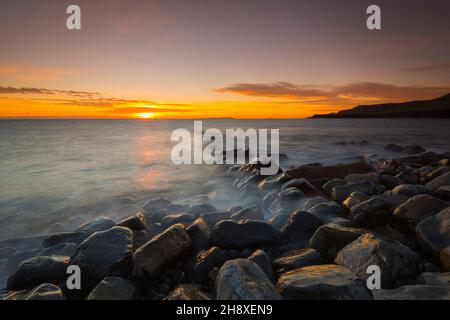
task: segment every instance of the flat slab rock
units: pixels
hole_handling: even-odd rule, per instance
[[[277,283],[277,287],[283,298],[288,299],[315,300],[345,300],[349,299],[366,300],[372,300],[372,295],[366,286],[365,281],[359,279],[356,275],[346,268],[338,265],[322,265],[318,266],[310,266],[296,269],[281,275]]]

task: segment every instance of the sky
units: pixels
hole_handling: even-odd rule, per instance
[[[7,118],[243,118],[298,118],[337,111],[359,105],[435,98],[450,92],[450,0],[421,1],[413,0],[380,1],[350,0],[333,1],[329,0],[163,0],[157,1],[125,0],[1,0],[0,8],[0,117]],[[75,3],[81,8],[82,30],[66,29],[66,8]],[[380,5],[382,30],[366,29],[366,8],[372,4]]]

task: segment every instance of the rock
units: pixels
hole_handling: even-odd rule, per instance
[[[347,182],[343,179],[333,179],[329,181],[323,185],[323,190],[326,195],[331,196],[331,193],[334,187],[347,184]]]
[[[132,231],[133,235],[133,251],[137,250],[140,247],[150,240],[151,237],[149,235],[146,230],[139,230],[135,231]]]
[[[275,201],[277,197],[279,192],[276,190],[272,190],[265,195],[262,200],[262,204],[264,208],[269,208],[271,204]]]
[[[281,229],[280,241],[283,243],[301,243],[306,245],[309,241],[309,240],[316,230],[321,224],[321,220],[314,215],[308,212],[300,211],[294,211],[289,217],[289,219]]]
[[[316,205],[307,211],[309,212],[318,218],[319,218],[321,224],[325,224],[330,223],[334,221],[338,218],[343,218],[345,215],[345,210],[338,204],[334,202],[327,202],[323,203],[320,203]]]
[[[185,226],[186,227],[188,226],[195,221],[196,218],[191,214],[179,213],[181,214],[172,214],[168,215],[162,219],[161,223],[162,229],[166,229],[173,225],[177,224],[181,224]]]
[[[445,201],[450,201],[450,186],[441,186],[433,195],[438,198]]]
[[[373,183],[374,184],[379,184],[379,176],[377,173],[373,172],[368,172],[370,173],[358,174],[354,174],[354,173],[347,175],[344,179],[347,184],[355,183],[360,182],[366,182],[368,181]]]
[[[446,271],[450,271],[450,245],[440,251],[440,261],[442,265]]]
[[[216,281],[217,300],[279,300],[281,297],[265,274],[258,265],[246,259],[237,259],[228,261],[220,268]]]
[[[339,265],[320,265],[318,266],[310,266],[296,269],[288,272],[281,275],[277,283],[277,287],[284,299],[295,300],[302,300],[306,299],[311,300],[371,300],[372,296],[365,283],[349,270]]]
[[[104,278],[111,275],[124,276],[130,273],[131,265],[131,260],[133,241],[132,233],[130,229],[123,227],[114,227],[108,230],[95,233],[81,243],[70,260],[70,265],[78,265],[82,271],[81,284],[81,294],[86,295]]]
[[[450,300],[450,290],[446,287],[442,287],[423,285],[407,285],[391,290],[374,290],[373,295],[375,300]]]
[[[57,286],[53,284],[49,284],[45,283],[40,285],[33,289],[23,297],[23,300],[65,300],[62,290]]]
[[[211,233],[211,229],[207,222],[205,222],[204,218],[199,218],[193,222],[187,229],[188,234],[193,242],[196,249],[199,250],[204,250],[208,248],[210,243]]]
[[[302,191],[296,188],[289,188],[280,192],[277,197],[269,207],[269,211],[274,214],[283,213],[289,213],[296,209],[300,201],[305,197]]]
[[[421,194],[427,194],[429,193],[428,189],[424,186],[422,185],[402,184],[393,189],[392,191],[392,195],[402,195],[410,197]]]
[[[63,233],[58,233],[51,235],[45,239],[42,243],[43,247],[49,247],[62,243],[73,243],[78,244],[85,240],[90,234],[86,232],[61,232]]]
[[[274,215],[268,222],[270,224],[275,228],[279,230],[285,225],[291,215],[286,212],[282,212]]]
[[[419,241],[422,245],[427,251],[435,256],[439,255],[441,250],[447,247],[450,243],[450,208],[446,208],[439,213],[423,220],[416,226],[416,234]]]
[[[148,221],[150,221],[150,227],[155,224],[158,223],[160,223],[163,218],[170,214],[169,210],[165,209],[162,209],[154,211],[151,213],[145,212],[145,214],[147,218]]]
[[[402,181],[403,181],[408,184],[420,184],[420,179],[419,175],[415,174],[416,173],[409,171],[405,170],[403,171],[402,171],[398,174],[395,177]]]
[[[430,181],[450,171],[450,168],[446,166],[440,166],[442,167],[438,167],[432,171],[426,174],[425,179],[426,181]]]
[[[185,228],[181,225],[174,225],[152,239],[134,253],[133,258],[134,267],[133,270],[133,278],[138,279],[142,279],[143,278],[151,280],[160,275],[161,272],[175,263],[181,258],[192,251],[194,245]]]
[[[288,251],[283,254],[275,259],[273,263],[274,268],[279,273],[283,273],[287,271],[312,265],[319,265],[324,264],[324,260],[319,252],[314,249],[309,248],[305,249],[297,249]]]
[[[226,211],[224,212],[220,212],[206,213],[201,215],[201,217],[211,228],[217,223],[223,220],[227,220],[231,218],[232,214],[233,214],[232,211]],[[240,211],[239,209],[237,212]]]
[[[411,154],[418,154],[422,153],[426,151],[425,149],[418,145],[407,145],[402,148],[402,150],[403,152]]]
[[[307,165],[301,166],[293,170],[286,171],[286,173],[293,178],[303,178],[309,181],[325,178],[330,180],[336,178],[342,179],[346,176],[353,173],[364,173],[373,172],[375,169],[364,161],[360,161],[355,163],[345,164],[340,164],[332,166],[327,166]]]
[[[389,144],[385,146],[385,150],[393,152],[401,152],[403,149],[403,147],[399,145],[395,144]]]
[[[242,220],[238,222],[230,220],[224,220],[215,225],[212,231],[212,243],[222,248],[254,248],[264,244],[269,243],[279,236],[279,231],[277,230],[271,225],[265,222],[253,220]]]
[[[425,186],[432,192],[436,192],[440,187],[445,186],[449,186],[450,184],[450,172],[448,172],[428,182]]]
[[[395,176],[387,175],[380,175],[379,178],[379,182],[386,187],[387,190],[391,190],[398,186],[405,183],[404,182],[404,181]]]
[[[428,165],[436,162],[437,160],[437,155],[433,152],[424,152],[417,155],[396,159],[402,164],[414,167],[420,167]]]
[[[364,193],[360,192],[352,192],[349,196],[348,198],[343,201],[343,206],[347,208],[349,210],[354,206],[355,206],[361,203],[370,199],[371,197],[368,195]]]
[[[340,185],[333,188],[332,191],[331,196],[335,201],[339,202],[343,202],[352,192],[356,192],[356,191],[371,195],[375,193],[375,187],[371,182],[367,181],[363,182],[358,182],[344,185]]]
[[[333,260],[337,253],[341,249],[358,238],[366,232],[362,229],[350,228],[337,225],[333,224],[327,224],[318,228],[311,239],[309,244],[311,248],[313,248],[320,252],[323,256],[327,257]]]
[[[184,284],[179,286],[170,293],[164,300],[176,300],[180,301],[191,300],[211,300],[211,297],[207,294],[198,289],[197,286]]]
[[[325,203],[329,201],[323,197],[319,196],[316,197],[308,198],[301,199],[297,207],[297,210],[304,211],[308,211],[316,205],[320,203]]]
[[[126,227],[133,231],[146,230],[148,226],[146,214],[142,212],[140,212],[135,215],[126,219],[123,220],[118,223],[117,226],[121,226]]]
[[[0,293],[0,300],[6,301],[10,301],[23,300],[29,291],[25,290],[20,290],[22,291],[12,291],[3,293]]]
[[[91,220],[85,223],[75,230],[75,232],[85,232],[89,234],[90,235],[98,231],[103,231],[107,230],[111,228],[115,225],[115,223],[111,218],[105,217],[98,217],[96,218]]]
[[[367,234],[360,237],[340,250],[334,262],[344,266],[365,280],[371,275],[367,273],[367,268],[371,265],[377,265],[381,270],[381,288],[386,289],[391,288],[399,284],[411,282],[416,276],[418,272],[418,265],[421,259],[416,253],[407,247],[397,242],[389,242],[382,240],[371,234]]]
[[[269,256],[264,250],[258,249],[250,256],[247,259],[259,266],[264,273],[265,273],[267,277],[271,282],[273,279],[273,273],[271,260]]]
[[[224,253],[219,247],[213,247],[208,250],[203,251],[198,254],[195,259],[191,269],[190,276],[195,282],[202,282],[211,270],[216,267],[220,268],[226,260],[226,257]]]
[[[431,216],[436,214],[443,209],[447,207],[447,203],[444,201],[433,197],[429,195],[416,195],[401,205],[396,208],[393,214],[395,220],[409,230],[414,231],[417,224],[424,219]]]
[[[350,211],[351,220],[357,226],[369,228],[386,223],[391,213],[391,205],[386,201],[380,198],[372,198],[352,207]]]
[[[133,300],[137,298],[138,290],[134,283],[126,279],[119,277],[115,277],[113,276],[104,278],[92,291],[87,298],[87,300]]]
[[[196,204],[193,204],[189,207],[188,212],[188,213],[193,215],[194,217],[198,217],[202,215],[203,214],[213,212],[217,212],[217,210],[215,207],[210,204],[204,203],[200,203]]]
[[[420,274],[417,279],[417,284],[427,285],[434,286],[439,286],[446,287],[450,288],[450,274],[449,272],[445,273],[433,272],[426,272],[421,274]]]
[[[74,243],[60,243],[53,246],[44,249],[40,251],[39,250],[38,256],[55,256],[53,255],[60,256],[68,256],[70,257],[75,252],[77,245]]]
[[[153,199],[149,200],[144,204],[143,209],[145,213],[150,214],[154,213],[159,210],[164,209],[165,209],[170,205],[170,201],[160,198],[158,199]]]
[[[264,216],[261,210],[254,205],[249,207],[248,207],[241,210],[231,216],[231,220],[232,219],[237,221],[246,219],[259,220],[264,221]]]
[[[32,288],[43,283],[57,284],[65,280],[66,276],[66,270],[69,264],[69,258],[61,256],[52,256],[50,257],[37,257],[26,260],[20,264],[14,272],[8,279],[7,288],[14,291]]]
[[[313,185],[306,180],[301,178],[300,179],[296,178],[298,179],[293,179],[286,182],[282,185],[281,190],[282,191],[291,188],[296,188],[303,192],[303,194],[308,195],[312,195],[317,194],[317,191]]]

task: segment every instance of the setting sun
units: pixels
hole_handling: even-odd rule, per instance
[[[146,113],[140,113],[136,115],[141,119],[150,119],[154,118],[154,113],[150,112]]]

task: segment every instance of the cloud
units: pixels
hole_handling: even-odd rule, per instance
[[[123,108],[115,108],[110,110],[111,113],[120,114],[128,114],[147,113],[156,113],[177,112],[189,112],[192,110],[186,109],[165,108],[145,107],[127,107]]]
[[[417,99],[419,98],[424,99],[434,98],[450,92],[450,87],[426,86],[402,86],[384,83],[368,82],[363,82],[334,86],[326,86],[300,85],[287,82],[278,82],[274,83],[242,83],[234,84],[213,90],[217,92],[238,94],[242,95],[258,97],[281,98],[300,100],[300,102],[321,103],[329,103],[333,104],[350,103],[370,101],[384,101],[389,102],[393,101]]]
[[[446,62],[436,64],[424,65],[421,66],[409,67],[401,69],[401,71],[416,73],[426,72],[443,71],[447,71],[450,67],[450,61],[446,61]]]
[[[0,87],[0,94],[32,94],[49,95],[62,94],[72,96],[76,96],[81,97],[99,95],[99,93],[82,91],[62,90],[51,89],[37,88],[23,87],[19,88],[13,87]]]

